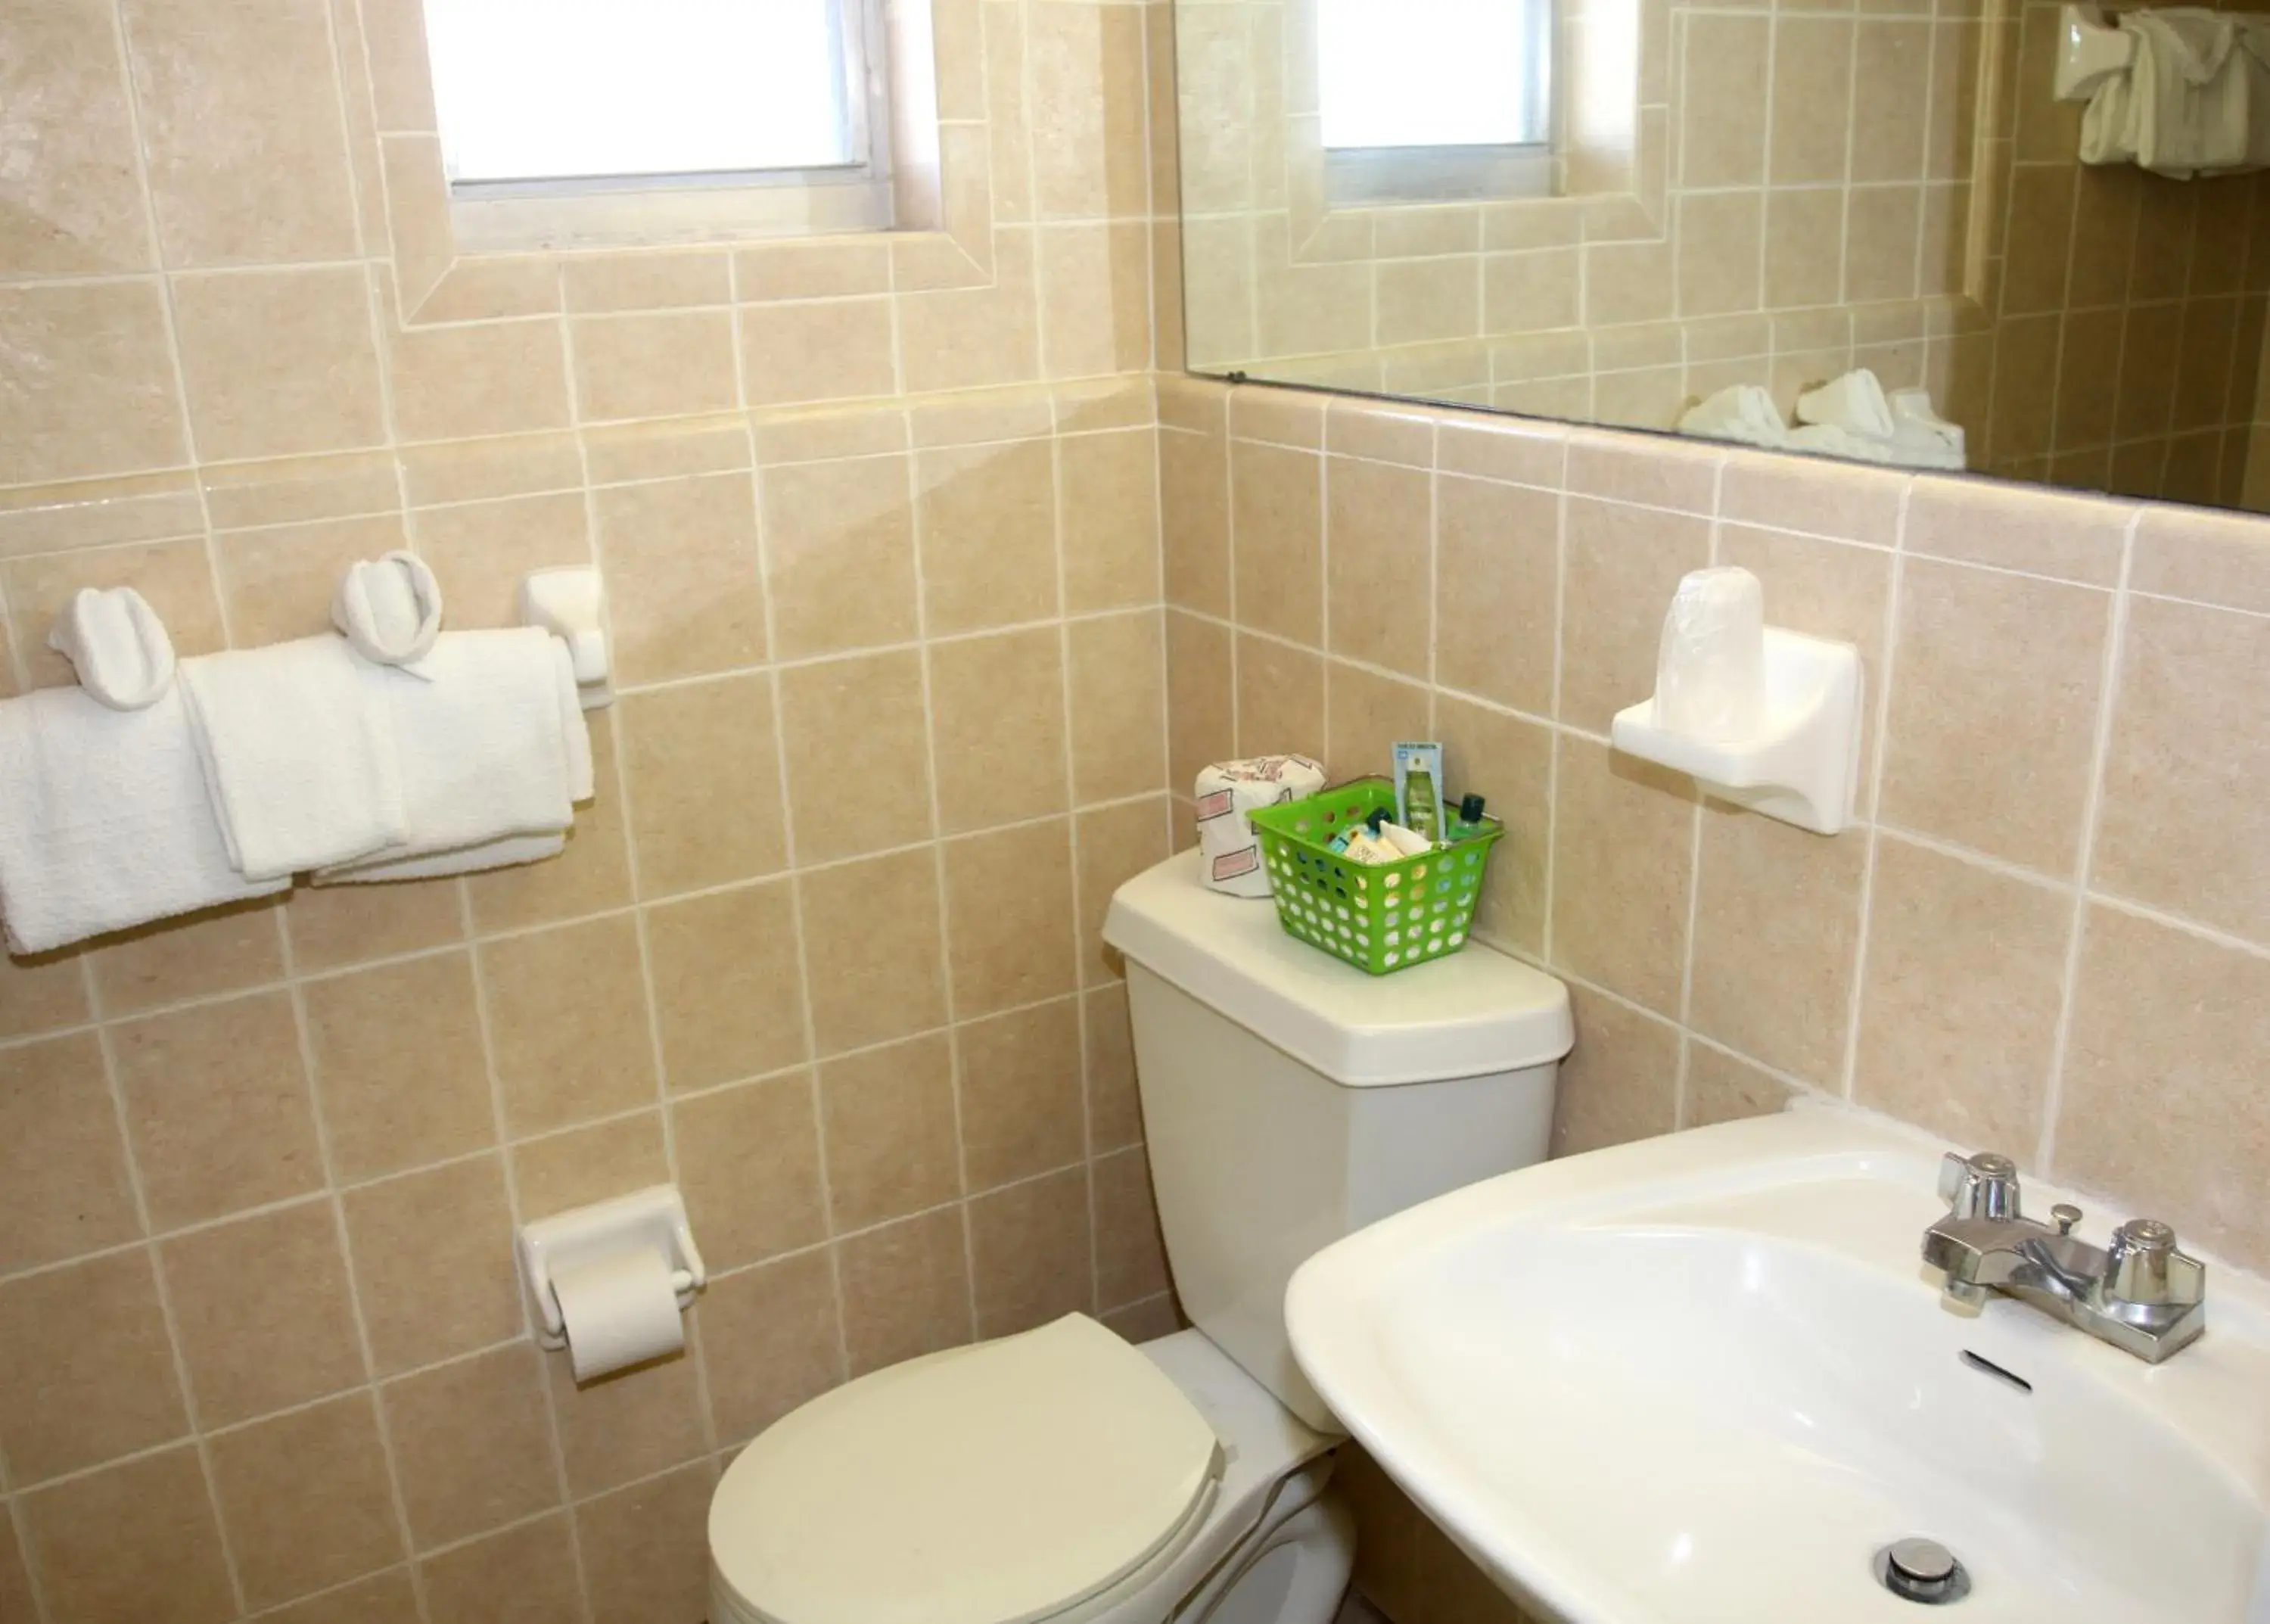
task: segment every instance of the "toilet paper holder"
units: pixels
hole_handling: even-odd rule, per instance
[[[671,1284],[681,1310],[691,1306],[696,1293],[706,1284],[707,1268],[694,1241],[680,1192],[673,1186],[659,1185],[524,1224],[517,1235],[517,1250],[523,1278],[538,1310],[539,1346],[558,1350],[568,1345],[553,1277],[584,1264],[642,1248],[659,1251],[671,1270]]]
[[[1815,833],[1833,835],[1847,827],[1856,797],[1860,754],[1863,671],[1856,647],[1768,626],[1763,630],[1766,716],[1758,734],[1750,739],[1722,744],[1657,726],[1654,699],[1620,711],[1612,721],[1611,741],[1614,749],[1690,775],[1724,799]]]

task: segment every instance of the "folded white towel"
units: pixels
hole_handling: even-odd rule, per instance
[[[590,798],[592,788],[589,739],[567,647],[537,627],[452,634],[439,638],[424,664],[424,682],[389,671],[388,702],[398,757],[408,828],[402,839],[376,852],[328,868],[321,881],[404,879],[534,860],[521,846],[492,864],[473,855],[493,842],[533,835],[559,836],[573,824],[573,802]],[[445,857],[449,865],[403,866],[419,859]]]
[[[48,638],[48,646],[71,662],[83,688],[100,703],[115,709],[139,709],[152,705],[173,686],[176,669],[175,652],[165,627],[146,600],[132,588],[87,589],[76,591],[53,625]]]
[[[1895,430],[1892,412],[1881,382],[1871,369],[1862,368],[1849,372],[1799,395],[1794,413],[1800,424],[1832,426],[1863,438],[1888,439]]]
[[[263,880],[355,860],[404,841],[409,833],[389,697],[392,685],[419,686],[356,656],[344,639],[327,634],[274,646],[189,659],[180,665],[189,718],[212,807],[233,864],[249,879]]]
[[[442,603],[439,584],[430,567],[412,553],[396,550],[375,560],[356,561],[344,573],[332,604],[332,621],[360,656],[375,664],[401,666],[424,677],[418,665],[431,650],[441,627]]]
[[[173,686],[140,710],[110,709],[77,688],[49,689],[0,703],[0,908],[12,952],[41,953],[99,934],[283,890],[289,879],[248,881],[234,867],[212,812],[180,686]]]
[[[393,882],[447,878],[548,860],[564,854],[568,837],[564,832],[506,837],[467,848],[385,862],[373,861],[343,869],[318,872],[312,880],[317,886]]]
[[[1779,448],[1788,444],[1788,430],[1766,389],[1754,384],[1735,384],[1720,389],[1683,414],[1677,424],[1679,433],[1768,448]]]

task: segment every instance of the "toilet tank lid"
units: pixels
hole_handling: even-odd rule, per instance
[[[1491,1074],[1556,1062],[1574,1040],[1566,989],[1557,979],[1471,940],[1458,953],[1394,975],[1376,978],[1284,933],[1272,901],[1223,895],[1202,886],[1195,851],[1178,854],[1125,882],[1115,894],[1105,923],[1104,939],[1137,963],[1332,1079],[1349,1086],[1388,1086]]]

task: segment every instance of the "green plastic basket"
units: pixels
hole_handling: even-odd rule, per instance
[[[1396,816],[1396,796],[1391,782],[1363,778],[1290,804],[1252,810],[1248,814],[1260,842],[1281,926],[1287,933],[1379,976],[1453,953],[1465,944],[1478,901],[1490,849],[1504,833],[1501,821],[1484,819],[1484,832],[1434,852],[1384,864],[1360,864],[1331,851],[1329,842],[1338,834],[1363,826],[1375,809]]]

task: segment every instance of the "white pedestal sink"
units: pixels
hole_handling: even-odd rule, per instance
[[[1918,1257],[1922,1231],[1945,1211],[1934,1192],[1940,1144],[1852,1113],[1818,1108],[1635,1144],[1501,1176],[1417,1207],[1332,1245],[1297,1272],[1287,1299],[1291,1339],[1303,1370],[1352,1435],[1502,1588],[1533,1611],[1584,1624],[2270,1624],[2270,1294],[2253,1278],[2210,1264],[2207,1335],[2155,1368],[2008,1300],[1958,1310]],[[1962,1600],[1933,1608],[1893,1595],[1875,1576],[1879,1552],[1914,1536],[1952,1550],[1971,1582]],[[2079,1233],[2100,1242],[2124,1213],[2091,1208]],[[2029,1180],[2029,1212],[2071,1196]]]

